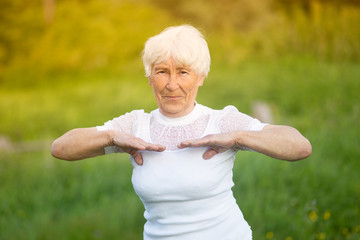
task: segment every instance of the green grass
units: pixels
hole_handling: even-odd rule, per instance
[[[107,157],[72,163],[57,161],[50,157],[50,151],[27,154],[14,154],[1,159],[1,177],[0,190],[2,198],[1,202],[0,239],[110,239],[117,239],[117,235],[125,239],[140,239],[142,233],[143,215],[143,207],[132,189],[130,180],[131,174],[130,165],[125,161]]]
[[[216,62],[205,84],[199,91],[198,102],[214,108],[221,108],[229,104],[235,105],[243,112],[251,114],[251,103],[259,100],[268,102],[272,109],[276,124],[287,124],[296,127],[313,143],[313,155],[306,160],[292,163],[275,160],[255,153],[239,152],[234,169],[234,193],[241,208],[254,233],[254,239],[360,239],[360,177],[358,173],[360,154],[360,135],[357,130],[360,118],[360,69],[357,63],[342,63],[320,62],[307,58],[290,58],[274,61],[250,61],[238,66],[226,67]],[[130,182],[131,166],[126,155],[109,155],[72,163],[53,159],[47,150],[27,153],[0,153],[0,239],[141,239],[143,223],[143,207],[133,190]],[[90,74],[65,74],[54,76],[31,88],[7,86],[0,90],[0,134],[9,136],[14,142],[35,139],[54,139],[71,128],[95,126],[132,109],[144,108],[149,111],[156,106],[152,94],[140,67],[132,67],[127,74],[96,73]]]

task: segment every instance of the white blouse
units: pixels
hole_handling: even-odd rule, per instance
[[[143,110],[135,110],[105,123],[97,130],[107,130],[111,129],[124,132],[141,138],[145,141],[163,145],[167,149],[163,152],[142,151],[143,161],[143,166],[137,165],[132,157],[130,157],[133,167],[132,181],[135,191],[143,202],[145,209],[144,217],[147,221],[144,227],[144,240],[192,240],[196,239],[217,240],[235,240],[252,239],[251,229],[244,219],[231,190],[234,184],[232,178],[232,170],[236,152],[230,150],[216,155],[209,160],[205,160],[201,157],[207,148],[198,148],[178,149],[177,145],[183,141],[199,138],[209,134],[221,133],[239,130],[248,130],[252,131],[261,130],[266,125],[251,117],[238,111],[234,106],[228,106],[221,110],[214,110],[197,103],[194,109],[189,115],[178,118],[170,118],[162,115],[158,109],[146,114]],[[106,153],[121,152],[117,147],[106,147]]]

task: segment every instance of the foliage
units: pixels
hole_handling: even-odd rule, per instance
[[[359,97],[360,85],[360,27],[360,7],[357,0],[316,0],[236,0],[183,0],[179,1],[157,0],[89,0],[37,1],[1,0],[0,6],[0,141],[4,135],[15,143],[15,152],[0,152],[0,239],[140,239],[144,222],[142,205],[130,185],[131,166],[124,155],[110,155],[73,163],[61,162],[50,157],[48,143],[45,150],[26,152],[22,147],[25,141],[53,139],[72,128],[96,126],[112,118],[134,109],[151,110],[157,106],[145,79],[139,56],[145,40],[170,25],[189,23],[203,29],[209,43],[212,56],[212,69],[206,82],[199,92],[197,101],[216,109],[231,104],[250,115],[253,102],[260,100],[268,103],[273,111],[275,123],[293,125],[312,141],[313,155],[307,160],[291,164],[275,160],[253,153],[242,152],[238,154],[234,172],[235,196],[254,232],[254,239],[359,239],[360,232],[359,185],[359,134],[356,130],[360,117]]]
[[[360,118],[359,99],[359,82],[360,70],[356,63],[337,64],[306,58],[295,57],[272,61],[249,61],[236,68],[229,66],[215,65],[200,92],[197,101],[214,108],[221,108],[229,104],[235,105],[243,112],[251,114],[251,103],[257,100],[267,101],[272,108],[276,123],[292,125],[309,138],[313,146],[313,154],[309,159],[294,163],[278,161],[254,153],[240,152],[237,156],[234,172],[235,196],[254,233],[254,239],[358,239],[360,234],[360,210],[358,202],[360,190],[358,173],[360,152],[358,145],[360,134],[352,129],[357,125]],[[5,196],[0,203],[0,239],[133,239],[141,239],[143,224],[143,208],[130,183],[131,165],[125,155],[114,154],[72,163],[59,161],[50,156],[49,148],[33,153],[23,152],[19,144],[15,153],[0,153],[0,195]],[[145,108],[148,112],[156,106],[140,66],[129,70],[128,75],[64,75],[65,81],[58,77],[50,87],[44,85],[29,89],[9,89],[0,91],[0,109],[1,119],[0,132],[12,137],[14,141],[37,139],[53,139],[71,128],[99,125],[111,118],[133,109]]]
[[[2,0],[0,8],[0,85],[11,86],[15,79],[22,79],[20,83],[26,86],[37,83],[45,76],[64,72],[83,71],[123,71],[120,67],[138,60],[145,40],[169,25],[189,23],[202,28],[208,38],[214,60],[235,65],[252,58],[264,58],[271,59],[292,54],[309,55],[325,60],[344,61],[358,61],[360,54],[360,29],[357,25],[360,20],[360,6],[354,2],[303,0],[294,1],[290,4],[284,0],[277,2],[273,0],[240,0],[236,1],[202,0],[183,0],[179,1],[157,0],[115,0],[61,1],[47,0],[42,2],[34,1]],[[31,80],[26,76],[32,76]]]
[[[132,61],[139,57],[145,40],[155,31],[159,31],[169,19],[166,14],[151,7],[143,4],[138,6],[134,3],[123,1],[89,1],[85,2],[69,1],[56,3],[53,19],[49,22],[44,22],[42,11],[42,5],[34,3],[30,4],[23,4],[23,13],[11,18],[7,21],[14,25],[14,29],[5,29],[7,34],[3,42],[10,42],[12,45],[1,44],[4,52],[2,59],[3,67],[9,75],[5,75],[3,81],[8,81],[14,74],[17,79],[22,72],[33,74],[37,77],[52,73],[56,74],[69,71],[88,71],[101,68],[113,68],[118,69],[120,65]],[[28,80],[22,79],[25,84]],[[12,13],[15,9],[9,9]]]

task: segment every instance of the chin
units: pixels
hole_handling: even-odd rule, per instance
[[[172,110],[166,109],[167,110],[163,110],[162,113],[166,116],[172,117],[176,117],[181,116],[181,111],[177,111],[173,109]]]

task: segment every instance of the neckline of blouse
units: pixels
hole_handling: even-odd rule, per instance
[[[168,125],[185,125],[193,122],[197,120],[201,115],[201,105],[197,103],[195,103],[195,106],[193,110],[188,114],[184,116],[175,118],[168,117],[164,115],[157,109],[156,110],[151,113],[153,113],[152,116],[160,123]]]

